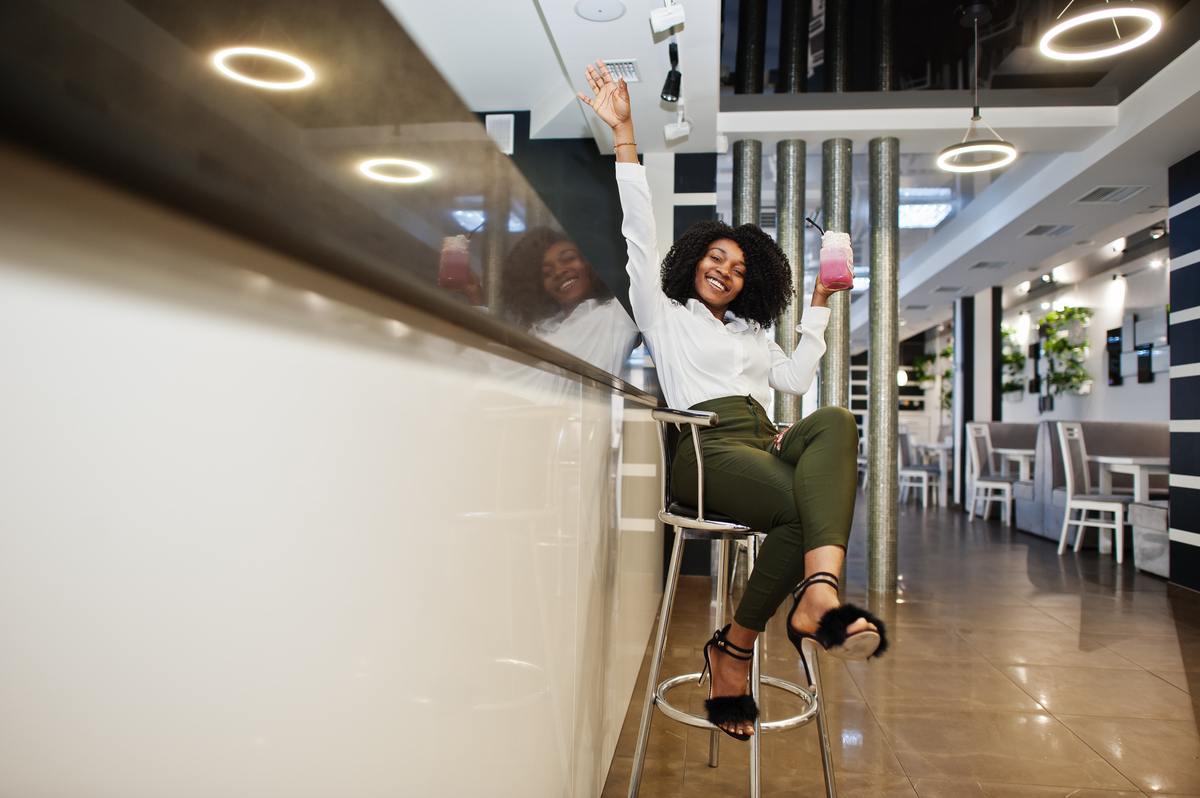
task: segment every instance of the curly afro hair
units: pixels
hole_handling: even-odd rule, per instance
[[[662,289],[669,298],[681,304],[694,296],[696,268],[714,241],[721,239],[733,240],[742,249],[747,267],[744,286],[728,308],[733,314],[765,326],[771,325],[793,299],[791,267],[787,257],[775,241],[755,225],[745,224],[734,227],[720,221],[702,221],[690,226],[671,248],[662,265]]]
[[[566,234],[548,227],[535,227],[517,242],[506,258],[501,289],[501,301],[504,309],[520,326],[527,327],[554,316],[563,309],[546,291],[543,285],[543,259],[548,249],[556,243],[572,241]],[[603,302],[614,297],[594,268],[591,272],[592,293],[590,297]]]

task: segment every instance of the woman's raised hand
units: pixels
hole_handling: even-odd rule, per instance
[[[597,58],[595,66],[588,64],[586,74],[586,78],[595,97],[589,98],[582,93],[578,93],[578,97],[595,111],[599,117],[614,129],[631,123],[631,106],[627,87],[623,79],[614,80],[604,62]]]

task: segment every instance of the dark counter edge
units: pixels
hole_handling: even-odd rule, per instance
[[[64,150],[50,145],[54,138],[11,136],[11,130],[0,131],[0,143],[68,167],[165,206],[296,259],[396,301],[560,369],[579,379],[621,394],[647,406],[658,406],[658,399],[626,381],[450,296],[438,289],[356,253],[347,252],[333,242],[321,241],[244,207],[237,207],[184,181],[180,181],[139,164],[87,152],[85,148]]]

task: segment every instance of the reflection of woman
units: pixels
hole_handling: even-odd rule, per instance
[[[501,305],[510,319],[533,335],[610,373],[619,376],[638,336],[637,328],[606,285],[566,234],[547,227],[536,227],[521,238],[506,258],[502,272]],[[465,283],[453,289],[477,307],[483,304],[482,286],[477,274],[468,269]]]
[[[709,720],[732,736],[747,739],[759,710],[746,693],[750,654],[755,640],[790,592],[795,599],[788,617],[788,636],[799,650],[802,639],[810,637],[835,656],[858,660],[881,654],[887,646],[883,623],[863,609],[838,603],[837,577],[844,559],[855,504],[857,429],[852,415],[841,407],[822,408],[780,434],[763,409],[772,388],[797,395],[808,391],[824,348],[823,333],[829,317],[826,300],[833,292],[818,282],[800,328],[801,341],[789,358],[765,331],[791,299],[791,269],[786,257],[772,239],[755,226],[702,222],[687,230],[659,266],[650,196],[643,168],[637,162],[627,89],[599,62],[587,72],[594,99],[580,95],[613,130],[634,316],[652,352],[669,405],[718,413],[720,425],[702,430],[706,506],[768,534],[732,624],[716,632],[703,649],[710,677]],[[678,499],[695,502],[696,462],[690,436],[683,436],[672,466]]]
[[[610,373],[619,375],[637,337],[637,329],[611,292],[566,234],[544,227],[531,229],[514,247],[505,262],[501,295],[503,307],[516,323],[536,336]]]

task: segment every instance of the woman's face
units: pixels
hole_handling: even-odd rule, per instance
[[[710,244],[706,253],[697,265],[695,275],[694,296],[719,318],[722,318],[727,307],[738,295],[744,286],[746,267],[743,251],[737,243],[729,239],[718,239]]]
[[[543,257],[542,272],[543,286],[546,291],[560,306],[574,307],[592,295],[593,270],[575,246],[568,242],[557,242],[549,247]]]

